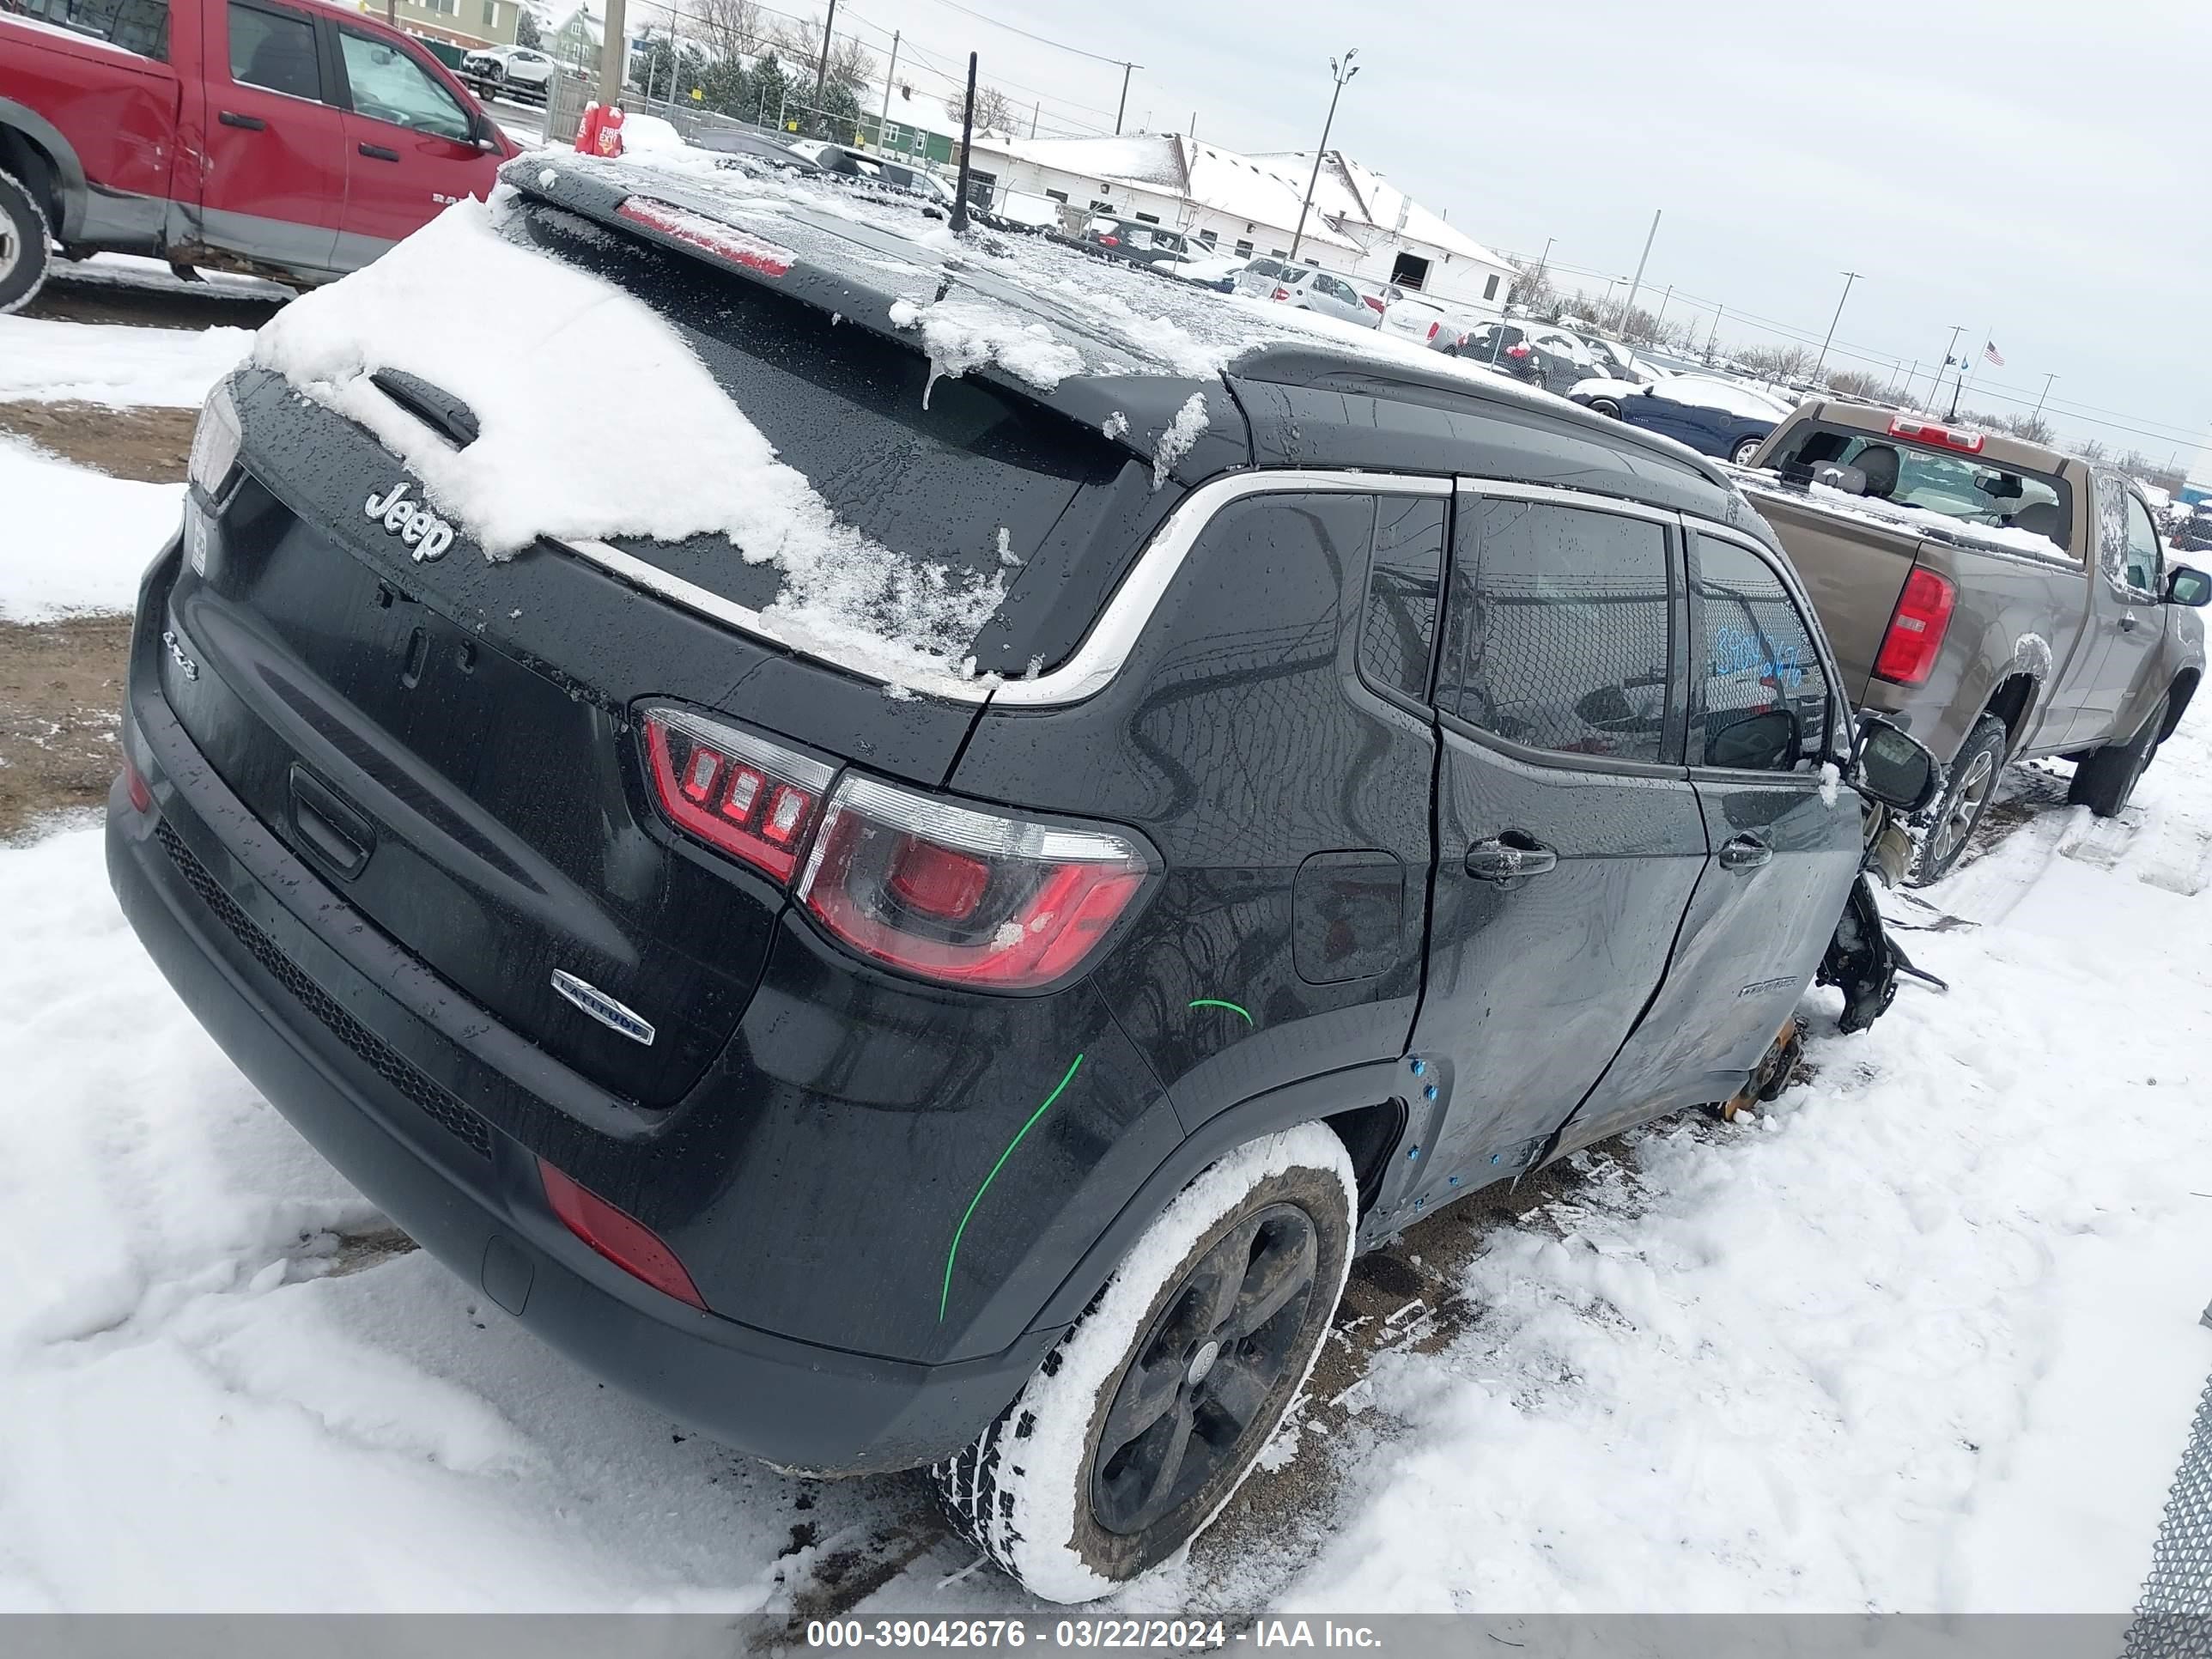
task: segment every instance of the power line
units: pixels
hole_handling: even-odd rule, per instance
[[[1043,45],[1095,61],[1118,66],[1124,66],[1128,60],[1100,54],[1041,35],[975,10],[953,0],[935,0],[935,3],[990,25]]]

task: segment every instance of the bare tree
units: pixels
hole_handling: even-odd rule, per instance
[[[1012,133],[1021,116],[1016,103],[1005,91],[979,81],[975,92],[973,125],[977,131],[991,129]],[[949,93],[944,105],[950,118],[957,124],[963,119],[965,92],[963,87]]]
[[[756,57],[769,38],[757,0],[686,0],[682,14],[685,32],[715,58],[726,59]]]
[[[1828,387],[1847,397],[1872,399],[1880,396],[1887,389],[1888,381],[1876,374],[1847,369],[1829,373],[1826,378]]]

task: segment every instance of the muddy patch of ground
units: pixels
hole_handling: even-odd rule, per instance
[[[87,323],[185,329],[232,326],[257,329],[280,308],[284,297],[212,283],[202,289],[143,286],[105,280],[74,279],[70,265],[57,264],[37,296],[20,313],[28,317]]]
[[[40,449],[77,465],[118,477],[158,483],[181,482],[185,476],[197,410],[154,406],[118,409],[85,403],[0,402],[0,433],[24,439]]]
[[[29,839],[58,815],[100,805],[120,763],[116,744],[131,619],[123,615],[100,615],[32,624],[0,622],[0,842]]]

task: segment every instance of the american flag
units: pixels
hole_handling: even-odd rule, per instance
[[[1993,342],[1985,341],[1984,356],[1990,362],[1999,367],[2004,367],[2005,360]]]

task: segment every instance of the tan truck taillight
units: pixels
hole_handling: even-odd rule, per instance
[[[1931,571],[1917,568],[1909,574],[1893,614],[1873,670],[1875,677],[1899,685],[1917,686],[1926,683],[1941,648],[1957,599],[1954,584]]]

